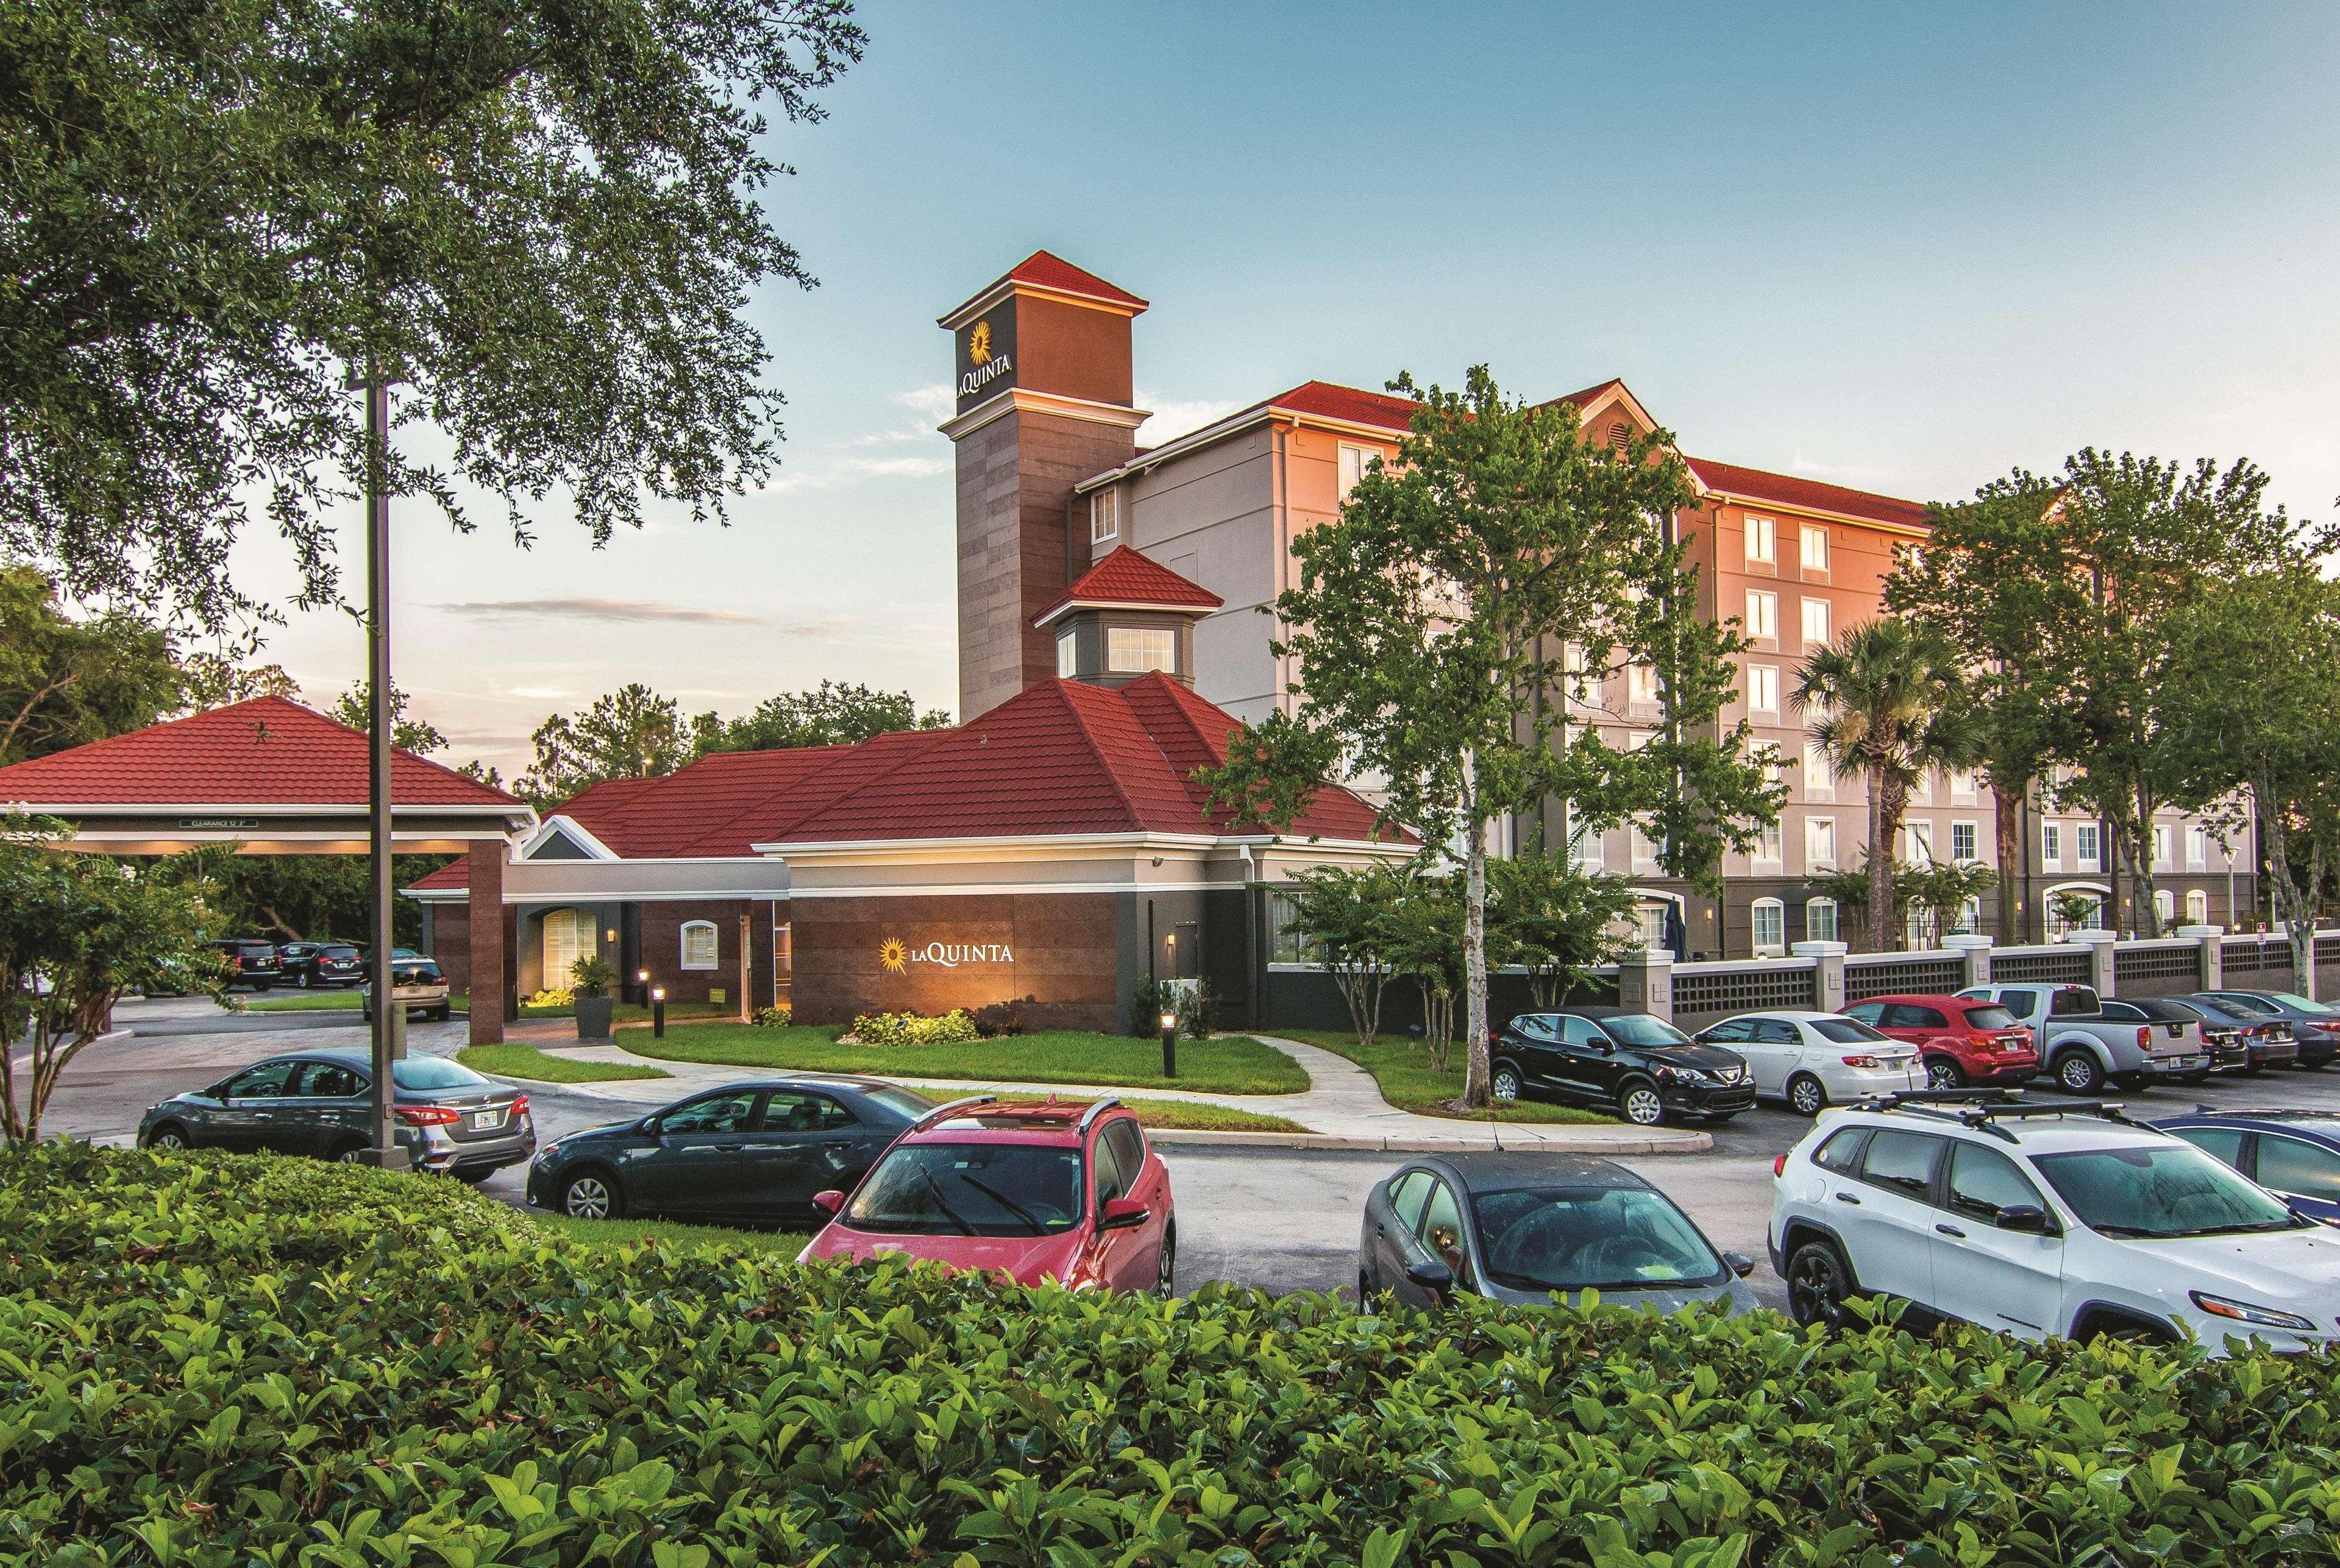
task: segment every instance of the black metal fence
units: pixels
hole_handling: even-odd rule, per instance
[[[1927,953],[1849,956],[1846,962],[1845,987],[1848,1003],[1894,994],[1952,994],[1967,984],[1967,966],[1962,957]]]
[[[2017,950],[1992,955],[1991,972],[1994,983],[2091,984],[2093,981],[2091,955],[2087,948],[2076,945],[2050,950]]]
[[[2201,957],[2198,945],[2189,940],[2174,943],[2123,942],[2115,947],[2115,991],[2121,997],[2148,997],[2183,994],[2199,990]]]
[[[1672,1011],[1676,1025],[1690,1029],[1746,1011],[1787,1009],[1810,1009],[1818,1007],[1816,965],[1809,962],[1775,961],[1722,970],[1677,970],[1671,977]]]

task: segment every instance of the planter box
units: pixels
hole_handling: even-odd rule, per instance
[[[581,1040],[605,1040],[610,1039],[615,1000],[606,996],[596,998],[580,996],[574,999],[573,1005],[577,1026],[578,1038]]]

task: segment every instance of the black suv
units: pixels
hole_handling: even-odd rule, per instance
[[[273,944],[255,939],[219,939],[205,944],[220,956],[226,990],[246,984],[258,992],[265,992],[282,979],[282,968],[276,948]]]
[[[1655,1126],[1671,1115],[1722,1121],[1754,1106],[1756,1088],[1743,1059],[1729,1050],[1697,1043],[1671,1025],[1653,1017],[1613,1008],[1577,1007],[1515,1016],[1492,1044],[1492,1090],[1496,1100],[1548,1099],[1615,1109],[1634,1125]]]
[[[364,958],[355,944],[343,942],[283,943],[278,950],[284,982],[304,988],[359,985],[367,977]]]

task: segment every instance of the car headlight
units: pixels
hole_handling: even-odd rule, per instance
[[[2210,1315],[2251,1325],[2303,1332],[2314,1331],[2318,1326],[2313,1319],[2298,1315],[2194,1291],[2189,1293],[2194,1305]]]
[[[1654,1069],[1655,1073],[1660,1079],[1702,1083],[1708,1081],[1706,1073],[1698,1069],[1661,1064]]]

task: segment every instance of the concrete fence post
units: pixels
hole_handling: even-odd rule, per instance
[[[2089,983],[2101,998],[2116,995],[2117,945],[2119,934],[2113,932],[2083,929],[2067,933],[2067,941],[2088,948],[2091,961],[2091,978]]]
[[[1951,933],[1941,939],[1944,949],[1960,954],[1965,963],[1964,989],[1987,985],[1991,982],[1992,938],[1981,933]]]
[[[1815,959],[1813,1007],[1817,1011],[1827,1012],[1841,1011],[1847,1001],[1845,956],[1849,950],[1848,943],[1836,941],[1817,940],[1795,942],[1790,951],[1794,957]]]
[[[1619,986],[1620,1006],[1627,1011],[1644,1013],[1671,1023],[1672,1017],[1671,982],[1672,956],[1669,952],[1643,950],[1625,953],[1619,962]]]
[[[2198,949],[2197,970],[2200,990],[2216,991],[2223,989],[2223,926],[2215,924],[2182,926],[2176,934],[2195,941]]]

